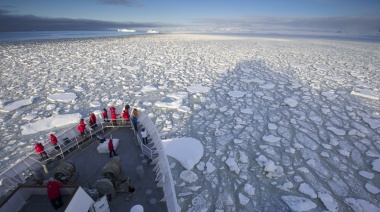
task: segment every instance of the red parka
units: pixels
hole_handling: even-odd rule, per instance
[[[122,116],[123,117],[125,121],[130,121],[130,116],[128,110],[124,110]]]
[[[83,126],[84,129],[86,125],[84,122],[85,121],[80,120],[79,125]]]
[[[40,154],[42,154],[44,152],[44,148],[42,144],[40,143],[36,143],[35,148],[36,152]]]
[[[114,150],[114,148],[113,144],[112,139],[109,139],[108,146],[109,151],[110,151]]]
[[[58,141],[55,135],[54,134],[50,134],[50,139],[52,144],[55,145],[59,142]]]
[[[90,125],[94,125],[96,122],[96,117],[94,113],[91,113],[91,115],[89,121]]]
[[[111,106],[110,109],[110,113],[112,114],[116,113],[116,111],[115,107]]]
[[[62,184],[60,182],[56,181],[49,181],[47,184],[47,192],[49,200],[53,200],[57,198],[61,194],[60,189],[62,186]]]
[[[111,119],[115,121],[116,121],[117,117],[118,116],[121,114],[111,113]]]
[[[103,113],[103,118],[106,119],[108,119],[108,115],[107,110],[103,110],[102,115]]]
[[[78,125],[77,129],[78,129],[79,132],[83,133],[85,130],[85,126],[84,128],[85,124],[84,126],[82,125]]]

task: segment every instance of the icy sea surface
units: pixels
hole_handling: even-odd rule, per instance
[[[265,38],[200,35],[156,35],[125,38],[110,38],[64,41],[48,41],[0,44],[0,111],[0,157],[2,170],[33,149],[34,143],[39,140],[48,138],[50,131],[59,132],[60,128],[27,135],[21,135],[21,126],[55,115],[79,113],[87,117],[89,112],[111,105],[122,105],[124,101],[148,113],[155,123],[163,138],[192,137],[202,142],[204,152],[200,162],[191,170],[186,170],[175,159],[170,159],[179,204],[184,211],[380,211],[380,50],[380,43],[292,38]],[[62,101],[51,97],[56,93],[74,96],[72,101]],[[17,101],[25,106],[12,110],[11,104]]]

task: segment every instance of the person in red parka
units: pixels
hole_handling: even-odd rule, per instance
[[[35,146],[35,151],[41,156],[42,160],[44,160],[46,156],[46,159],[49,158],[47,154],[44,150],[44,147],[41,143],[37,142]]]
[[[58,141],[55,135],[54,134],[50,134],[50,140],[52,144],[53,144],[55,149],[57,150],[61,149],[60,148],[58,144]]]
[[[113,125],[117,125],[117,117],[121,114],[111,113],[111,117]]]
[[[81,119],[79,124],[77,128],[80,133],[82,138],[85,138],[86,137],[85,132],[85,128],[86,124],[85,124],[83,119]]]
[[[127,124],[130,122],[130,115],[128,111],[129,110],[124,110],[122,114],[123,119],[125,120]]]
[[[58,181],[51,177],[48,182],[47,185],[47,191],[48,197],[51,203],[55,210],[57,210],[61,207],[63,206],[62,198],[61,194],[60,189],[62,186],[62,184]]]
[[[84,119],[81,119],[79,123],[79,125],[83,126],[84,129],[86,125],[84,122]]]
[[[115,107],[111,106],[110,108],[110,112],[111,114],[116,113],[116,111]]]
[[[117,156],[117,155],[114,149],[112,138],[110,138],[108,144],[108,148],[110,152],[110,157],[112,157],[112,153],[115,155],[113,156]]]
[[[108,117],[108,113],[106,109],[104,107],[102,113],[103,114],[103,118],[105,122],[109,122]]]
[[[94,129],[96,127],[97,127],[96,121],[96,117],[94,113],[92,113],[90,114],[89,123],[91,128]]]

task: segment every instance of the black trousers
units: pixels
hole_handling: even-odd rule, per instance
[[[56,199],[50,200],[52,205],[56,210],[63,206],[62,197],[60,194]]]
[[[110,157],[112,157],[112,152],[114,156],[117,156],[116,152],[114,151],[116,150],[111,150],[110,153]]]
[[[142,137],[143,144],[147,144],[148,142],[148,141],[147,137],[143,138]]]

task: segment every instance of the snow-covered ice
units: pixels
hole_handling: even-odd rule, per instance
[[[198,141],[173,147],[174,151],[183,153],[176,156],[166,149],[171,166],[177,194],[181,194],[178,203],[183,211],[284,211],[294,210],[299,211],[379,211],[380,201],[377,190],[380,186],[380,91],[380,55],[375,53],[380,49],[380,43],[321,39],[271,38],[243,36],[159,34],[153,37],[142,36],[96,39],[0,44],[0,67],[2,71],[0,99],[0,165],[2,170],[32,150],[35,140],[48,139],[48,132],[64,124],[76,124],[79,118],[106,107],[128,104],[146,112],[155,124],[163,140],[192,139]],[[199,202],[207,202],[200,209]],[[77,114],[69,118],[63,118],[71,114]],[[60,117],[59,123],[52,121]]]
[[[76,114],[72,114],[58,115],[39,120],[33,123],[28,124],[21,126],[22,131],[21,134],[24,135],[32,134],[41,131],[50,130],[55,128],[78,123],[82,115],[78,113],[74,113]]]
[[[56,94],[52,94],[47,97],[47,99],[51,101],[64,102],[70,102],[76,99],[77,97],[78,96],[74,93],[54,93]]]
[[[174,139],[170,139],[162,140],[165,150],[166,154],[174,158],[180,162],[184,168],[188,170],[192,170],[193,168],[199,161],[202,158],[204,150],[203,151],[203,146],[200,142],[200,141],[193,138],[172,138]]]
[[[18,109],[24,106],[25,106],[29,105],[33,103],[33,98],[27,98],[29,99],[18,100],[6,105],[7,106],[5,106],[1,108],[0,107],[0,112],[10,112]]]

